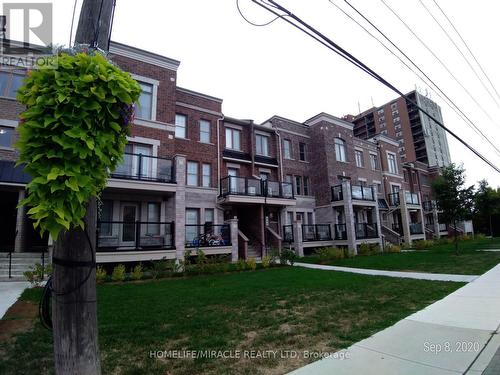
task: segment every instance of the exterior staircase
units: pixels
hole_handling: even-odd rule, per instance
[[[385,237],[386,241],[398,246],[401,245],[401,237],[399,233],[384,225],[381,225],[381,229],[382,233]]]
[[[247,258],[247,259],[252,258],[253,258],[257,261],[261,261],[261,255],[260,246],[257,246],[257,245],[253,243],[248,245]]]
[[[25,279],[23,273],[31,269],[31,267],[38,263],[42,264],[42,255],[44,258],[44,263],[45,265],[49,264],[49,257],[47,252],[43,253],[16,253],[12,252],[10,253],[0,253],[0,281],[24,281]],[[9,266],[10,268],[10,278],[9,275]]]

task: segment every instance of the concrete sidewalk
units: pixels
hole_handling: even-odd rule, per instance
[[[479,277],[476,275],[467,275],[445,274],[441,274],[417,272],[408,272],[396,271],[380,270],[333,266],[315,264],[303,263],[298,262],[293,265],[297,266],[323,270],[337,271],[355,273],[369,275],[394,277],[426,280],[441,281],[470,282]]]
[[[14,282],[6,281],[4,282],[0,282],[0,318],[2,318],[10,306],[15,303],[23,291],[31,285],[27,282]]]
[[[333,356],[316,362],[292,372],[293,375],[301,375],[310,374],[319,375],[368,374],[401,375],[482,374],[487,367],[496,368],[496,360],[500,358],[495,354],[500,346],[500,264],[496,267],[443,299],[408,317],[380,332],[347,348],[342,355]]]

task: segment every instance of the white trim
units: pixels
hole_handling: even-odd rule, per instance
[[[238,159],[234,158],[227,157],[223,157],[224,160],[228,160],[236,162],[241,163],[251,164],[251,161]]]
[[[312,126],[321,122],[325,122],[339,126],[348,129],[352,131],[354,127],[354,124],[348,122],[340,119],[334,116],[324,113],[322,113],[306,121],[305,124]]]
[[[134,47],[112,41],[111,40],[109,48],[109,53],[125,57],[139,61],[150,64],[165,68],[176,72],[180,64],[180,62],[176,60]]]
[[[363,147],[356,146],[353,148],[357,151],[361,151],[360,152],[364,153],[365,149],[361,148]]]
[[[242,126],[230,123],[224,123],[224,127],[230,128],[233,129],[242,131],[243,129],[243,127]]]
[[[224,102],[223,101],[223,99],[215,97],[205,94],[191,90],[177,86],[176,89],[176,90],[195,96],[213,101],[220,103]]]
[[[12,147],[0,146],[0,150],[5,151],[15,151],[15,148]]]
[[[367,182],[367,179],[366,178],[358,177],[358,181]]]
[[[175,125],[160,122],[137,118],[135,118],[133,124],[135,125],[147,127],[155,129],[164,130],[170,132],[175,132]]]
[[[311,138],[310,136],[296,132],[281,128],[278,125],[277,130],[280,132],[282,132],[294,135],[299,136],[306,138]]]
[[[273,168],[277,168],[279,167],[278,165],[274,165],[265,163],[258,162],[254,162],[254,164],[262,166],[265,166]]]
[[[2,119],[0,119],[0,126],[11,127],[16,128],[18,126],[19,122],[14,120]]]
[[[160,145],[160,140],[153,139],[149,138],[139,137],[131,137],[127,136],[127,141],[134,143],[139,143],[153,146],[152,150],[153,154],[152,155],[153,157],[157,157],[158,152],[158,148]]]
[[[176,101],[175,105],[195,110],[202,112],[212,115],[216,116],[220,116],[224,115],[220,112],[210,110],[197,106],[181,102]]]
[[[5,186],[23,187],[24,187],[28,184],[24,183],[13,183],[0,181],[0,187]]]
[[[239,169],[242,167],[238,164],[232,163],[226,163],[226,167],[229,168]]]
[[[268,174],[272,173],[272,170],[265,168],[259,168],[259,172],[262,173],[270,173]]]
[[[379,134],[371,138],[372,139],[385,142],[395,146],[399,146],[399,145],[398,141],[394,140],[383,134]]]
[[[138,118],[139,119],[147,121],[156,121],[157,103],[159,81],[151,78],[139,75],[132,73],[130,73],[132,77],[133,78],[138,81],[141,82],[152,85],[152,100],[151,115],[151,120]]]
[[[387,172],[391,175],[399,175],[399,169],[397,163],[398,160],[397,155],[395,152],[390,151],[386,150],[386,157],[388,170]],[[395,173],[391,172],[389,167],[390,165],[388,156],[393,154],[394,158],[395,166],[396,170]]]
[[[372,180],[372,183],[375,184],[382,184],[382,182],[378,180]]]
[[[157,80],[152,78],[140,75],[134,73],[130,73],[131,76],[136,80],[146,83],[158,86],[160,82],[160,81]]]
[[[270,137],[272,134],[272,130],[269,131],[271,132],[262,131],[258,130],[254,130],[255,135],[260,135],[266,137]]]
[[[381,173],[385,176],[393,177],[395,178],[402,179],[403,181],[404,177],[403,176],[394,174],[387,172],[383,172]]]

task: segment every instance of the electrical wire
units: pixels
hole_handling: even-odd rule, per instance
[[[456,139],[465,146],[477,156],[496,171],[500,174],[500,168],[496,166],[459,136],[445,126],[442,122],[438,120],[427,111],[421,107],[398,89],[358,59],[330,39],[285,8],[272,0],[267,1],[274,5],[278,8],[277,9],[285,13],[288,17],[283,19],[298,29],[302,31],[304,30],[298,25],[300,25],[310,31],[307,35],[311,36],[313,33],[313,38],[317,40],[319,38],[329,45],[330,49],[334,49],[336,53],[356,66],[369,74],[384,85],[404,98],[409,103],[413,105]],[[256,0],[251,0],[256,4],[269,11],[275,14],[277,13],[266,6],[266,4]],[[290,18],[297,22],[298,24],[292,22],[287,18]]]
[[[500,126],[494,121],[492,117],[477,100],[470,92],[458,79],[444,63],[432,50],[413,30],[384,0],[380,0],[391,13],[404,25],[407,29],[426,49],[440,64],[450,75],[454,80],[467,94],[473,101],[477,106],[490,120],[493,124],[500,128]]]
[[[279,15],[273,19],[265,23],[259,24],[257,24],[253,22],[246,18],[242,11],[241,11],[239,3],[239,0],[236,0],[236,6],[239,13],[242,18],[248,23],[253,26],[258,27],[262,27],[267,26],[271,24],[283,16]]]
[[[416,68],[431,84],[431,85],[427,82],[399,56],[359,22],[346,12],[332,0],[328,1],[354,22],[379,43],[411,71],[438,96],[460,117],[467,123],[469,127],[490,144],[496,152],[496,153],[500,155],[500,149],[487,137],[483,133],[477,126],[454,102],[424,71],[381,30],[361,12],[348,1],[344,0],[351,8],[375,29],[380,34]]]
[[[76,10],[77,2],[79,0],[75,0],[74,3],[72,18],[70,30],[70,36],[68,46],[71,47],[72,45],[72,40],[73,32],[74,22]]]
[[[94,38],[92,43],[92,47],[96,48],[100,47],[98,45],[98,40],[100,32],[100,24],[103,5],[104,0],[101,0],[98,16],[94,31]]]
[[[461,34],[455,26],[454,24],[444,11],[439,5],[436,0],[432,0],[443,15],[449,23],[459,37],[474,60],[489,83],[499,99],[500,99],[500,95],[496,89],[488,75],[485,71],[472,51],[468,44],[464,39]]]

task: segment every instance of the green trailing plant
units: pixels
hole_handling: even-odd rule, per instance
[[[120,264],[115,267],[114,268],[111,276],[112,280],[116,282],[125,280],[126,270],[124,265],[122,264]]]
[[[19,151],[18,164],[24,164],[25,171],[33,178],[27,186],[29,194],[20,204],[31,206],[27,213],[41,233],[48,231],[55,240],[60,230],[68,230],[78,226],[84,229],[85,204],[90,198],[99,194],[105,186],[110,171],[114,170],[122,159],[130,122],[133,116],[134,104],[138,99],[141,91],[140,86],[128,73],[124,72],[98,53],[69,55],[64,53],[56,57],[56,68],[29,71],[22,87],[18,91],[17,98],[27,109],[20,115],[19,136],[16,146]]]
[[[101,266],[98,266],[96,270],[96,279],[97,283],[102,283],[106,281],[107,279],[107,273],[105,269]]]
[[[130,275],[130,278],[133,280],[141,280],[143,276],[143,268],[141,264],[137,264],[133,269],[133,270]]]

